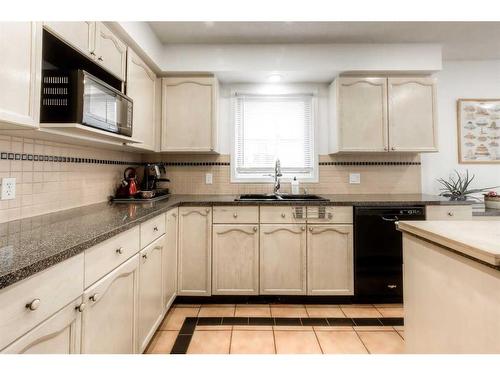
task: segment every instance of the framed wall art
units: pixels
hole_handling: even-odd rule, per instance
[[[500,163],[500,99],[457,99],[457,106],[458,140],[458,153],[459,163],[467,164],[468,163]]]

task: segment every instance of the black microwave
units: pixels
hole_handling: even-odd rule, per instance
[[[127,136],[132,136],[133,100],[108,84],[85,71],[81,70],[43,70],[42,77],[40,123],[76,123]]]

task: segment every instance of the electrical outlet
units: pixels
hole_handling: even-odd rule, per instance
[[[1,200],[10,200],[15,199],[16,187],[16,179],[14,178],[2,178],[1,185]]]
[[[350,173],[349,176],[349,183],[352,184],[360,184],[361,182],[360,173]]]
[[[212,173],[206,173],[205,178],[205,183],[208,184],[212,184],[213,182],[213,177]]]

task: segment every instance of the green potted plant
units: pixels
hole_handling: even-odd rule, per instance
[[[449,180],[447,181],[442,178],[436,180],[443,186],[440,188],[441,192],[440,195],[450,198],[450,200],[454,200],[463,201],[469,199],[467,198],[479,201],[480,199],[476,197],[471,196],[471,194],[480,193],[484,192],[488,190],[493,189],[498,187],[479,188],[473,189],[469,188],[471,183],[474,179],[475,175],[470,176],[467,169],[465,175],[460,174],[459,172],[455,170],[456,177],[450,176]]]

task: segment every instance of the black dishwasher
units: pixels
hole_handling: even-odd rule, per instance
[[[396,228],[395,222],[401,220],[425,220],[425,206],[387,207],[375,207],[355,207],[354,231],[355,285],[355,301],[362,303],[401,303],[403,299],[402,254],[402,234]]]

